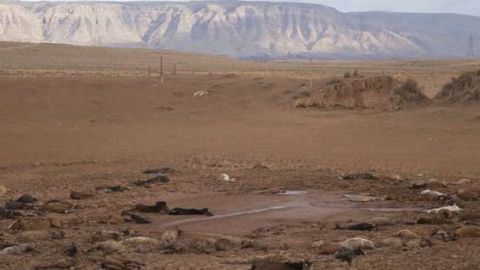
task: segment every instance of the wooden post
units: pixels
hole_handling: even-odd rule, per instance
[[[176,64],[177,63],[174,63],[173,68],[173,72],[171,72],[175,75],[177,71]]]
[[[160,56],[160,83],[163,84],[164,79],[163,64],[163,56]]]

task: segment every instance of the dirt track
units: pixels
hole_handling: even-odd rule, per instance
[[[31,269],[65,260],[65,264],[80,269],[98,269],[107,257],[120,253],[122,258],[144,263],[143,269],[248,269],[252,260],[264,257],[312,260],[315,269],[480,269],[478,238],[462,237],[445,243],[431,234],[438,229],[454,233],[458,227],[479,222],[480,161],[480,111],[478,105],[446,106],[432,105],[394,112],[338,110],[298,110],[290,100],[292,92],[303,91],[307,82],[304,77],[250,74],[187,74],[167,75],[162,85],[157,78],[119,74],[75,75],[34,71],[35,77],[15,70],[0,77],[0,184],[8,189],[0,198],[2,204],[27,192],[38,198],[34,211],[25,210],[20,222],[13,219],[0,219],[0,243],[29,244],[35,251],[17,254],[1,255],[2,269]],[[152,220],[150,224],[127,223],[120,214],[140,203],[151,204],[165,200],[170,207],[210,208],[214,217],[194,216],[185,217],[140,213]],[[446,220],[432,224],[416,224],[417,219],[426,216],[424,210],[439,207],[447,203],[420,195],[424,189],[437,190],[453,196],[463,211],[461,220]],[[376,247],[365,255],[355,258],[351,266],[334,258],[319,241],[334,247],[349,237],[362,237],[373,241]],[[161,240],[164,231],[177,227],[185,233],[173,247],[143,242],[122,250],[107,251],[98,246],[111,238],[118,242],[138,236]],[[141,187],[134,184],[135,180],[148,178],[141,170],[166,166],[174,168],[169,183]],[[368,222],[381,216],[390,221],[370,231],[335,230],[335,223]],[[404,228],[417,233],[415,241],[400,247],[388,245],[384,242]],[[74,204],[67,214],[45,212],[41,206],[50,199],[60,199]],[[356,171],[377,171],[378,179],[340,180],[340,175]],[[106,185],[120,185],[130,188],[126,191],[107,193],[95,188]],[[64,252],[64,247],[73,241],[79,250],[72,262]],[[76,201],[69,198],[71,190],[91,193],[94,197]],[[351,202],[345,195],[367,195],[375,198],[370,202]],[[215,247],[220,238],[230,238],[228,249]],[[283,190],[307,191],[298,195],[288,196],[277,194]],[[229,183],[218,178],[224,172],[236,180]],[[99,236],[101,230],[115,230],[115,236]],[[412,183],[420,179],[429,182],[412,189]],[[456,184],[461,178],[468,178],[470,183]],[[194,97],[196,91],[206,91],[206,95]]]

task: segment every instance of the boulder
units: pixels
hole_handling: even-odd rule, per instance
[[[403,239],[417,239],[422,238],[419,235],[409,230],[402,230],[395,233],[396,238],[397,237],[399,237]]]
[[[454,232],[458,235],[458,236],[463,238],[468,237],[476,238],[480,237],[480,226],[463,226],[459,228]]]
[[[70,203],[65,201],[57,200],[50,200],[43,205],[41,209],[44,211],[48,212],[59,213],[68,213],[73,207],[74,206]]]
[[[363,250],[374,249],[375,247],[374,243],[371,241],[366,239],[360,238],[356,237],[358,238],[350,238],[340,243],[341,246],[353,250]]]
[[[239,250],[241,247],[242,240],[240,238],[232,237],[223,237],[218,239],[217,239],[215,243],[215,247],[217,251],[226,251]]]

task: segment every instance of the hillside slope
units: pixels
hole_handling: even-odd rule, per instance
[[[472,35],[479,37],[480,17],[449,14],[419,14],[374,12],[344,13],[322,5],[291,3],[245,2],[234,2],[131,2],[123,3],[87,2],[0,2],[0,41],[63,43],[81,45],[132,47],[145,47],[230,55],[236,57],[284,57],[290,55],[320,57],[367,57],[371,58],[400,57],[458,57],[466,55],[468,38]]]

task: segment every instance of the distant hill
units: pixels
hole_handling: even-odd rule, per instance
[[[480,53],[480,17],[451,14],[428,14],[373,12],[342,13],[332,8],[316,4],[226,1],[222,2],[126,2],[0,2],[0,41],[63,43],[78,45],[87,45],[117,47],[144,47],[227,55],[242,58],[324,57],[329,58],[410,58],[414,57],[437,58],[464,57],[467,53],[469,36],[474,36],[478,41],[475,50]]]

